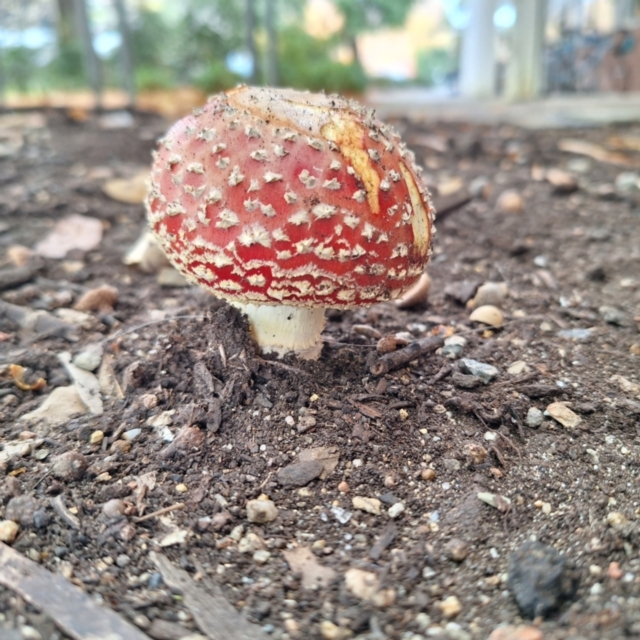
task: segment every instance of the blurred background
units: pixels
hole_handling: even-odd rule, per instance
[[[430,95],[451,98],[524,100],[553,93],[640,92],[640,0],[180,0],[1,0],[0,5],[0,100],[4,106],[100,106],[116,108],[134,104],[174,116],[202,102],[207,95],[242,83],[278,85],[359,95],[374,90],[420,87]]]

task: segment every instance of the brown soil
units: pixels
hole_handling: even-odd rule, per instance
[[[94,118],[80,124],[52,110],[44,127],[22,126],[23,146],[0,158],[0,246],[34,246],[64,214],[79,213],[104,221],[104,237],[97,250],[40,262],[26,282],[4,289],[2,300],[31,310],[70,307],[85,292],[106,283],[119,290],[115,309],[92,313],[93,324],[77,327],[77,341],[26,333],[1,316],[0,442],[29,441],[29,430],[40,440],[29,456],[11,458],[1,465],[0,517],[15,494],[32,496],[43,511],[44,526],[22,526],[12,547],[72,582],[156,638],[159,620],[174,622],[173,635],[198,628],[186,605],[162,581],[148,555],[174,527],[185,532],[180,543],[159,549],[196,579],[216,582],[230,603],[274,638],[320,638],[320,623],[326,619],[358,638],[486,638],[499,624],[523,622],[506,582],[509,555],[532,536],[566,554],[580,575],[578,593],[558,611],[536,622],[548,640],[640,637],[640,439],[640,330],[640,208],[637,190],[620,195],[611,186],[625,167],[592,161],[581,169],[578,191],[562,196],[548,182],[532,180],[532,166],[565,168],[573,156],[557,151],[557,140],[566,136],[605,144],[611,136],[639,136],[639,128],[528,132],[511,127],[427,126],[404,120],[395,123],[416,151],[430,183],[486,176],[491,193],[448,213],[438,223],[428,305],[403,311],[388,303],[349,312],[329,312],[323,354],[316,363],[259,356],[238,313],[196,288],[159,286],[156,276],[122,264],[123,255],[144,227],[144,208],[111,200],[100,191],[106,176],[126,176],[149,161],[150,149],[168,123],[139,113],[132,128],[107,130]],[[411,339],[474,328],[462,300],[483,282],[507,282],[503,329],[469,332],[462,356],[495,366],[499,377],[478,386],[445,354],[433,352],[379,378],[368,369],[378,358],[375,335],[408,332]],[[56,354],[67,350],[75,355],[100,342],[123,390],[123,399],[105,399],[103,415],[84,414],[55,429],[25,423],[19,417],[39,406],[51,388],[71,384]],[[0,637],[13,638],[25,624],[38,628],[42,638],[63,638],[51,621],[5,587],[0,588]],[[280,484],[277,474],[305,449],[333,447],[340,458],[334,471],[301,487]],[[305,590],[282,553],[297,547],[311,547],[320,563],[337,572],[331,586]],[[386,602],[362,600],[345,588],[344,573],[353,567],[376,573],[383,588],[391,588]],[[564,400],[582,420],[570,429],[547,416],[537,429],[526,425],[527,411]],[[51,468],[58,454],[74,450],[91,465],[79,480],[57,479]],[[280,511],[275,521],[260,525],[247,522],[246,503],[266,493]],[[238,526],[258,535],[270,555],[265,564],[237,548]],[[10,363],[27,367],[26,381],[47,380],[45,391],[20,390],[8,372]],[[495,202],[505,189],[515,189],[525,202],[523,212],[502,212]],[[182,438],[170,446],[147,420],[169,410],[168,429]],[[380,516],[353,508],[353,496],[381,499]],[[60,494],[79,520],[77,529],[49,505]],[[109,520],[102,507],[110,499],[124,499],[126,514]],[[460,613],[449,619],[440,603],[451,595],[460,599]],[[509,498],[495,508],[477,499],[478,491]],[[135,518],[178,503],[186,506],[139,523]],[[593,329],[583,341],[560,336],[559,330]],[[155,473],[155,487],[140,495],[140,475]],[[400,501],[405,511],[392,521],[386,511]],[[347,523],[339,523],[337,506],[352,513]],[[142,432],[128,444],[123,432],[139,428]],[[447,154],[430,149],[435,141],[450,146]],[[89,441],[97,429],[106,436],[99,445]],[[527,364],[512,375],[506,370],[520,360]],[[629,153],[630,163],[640,167],[640,154]]]

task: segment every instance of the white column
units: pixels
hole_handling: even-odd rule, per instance
[[[469,0],[470,16],[469,23],[463,34],[460,70],[460,92],[466,98],[481,99],[493,97],[495,93],[495,74],[494,29],[493,18],[495,10],[495,0]]]
[[[634,0],[616,0],[615,11],[615,25],[617,29],[622,29],[631,27],[636,15],[635,3]]]
[[[515,100],[526,100],[538,96],[544,88],[544,44],[547,8],[548,0],[515,0],[517,12],[517,21],[513,28],[512,53],[508,67],[505,94],[508,99]]]

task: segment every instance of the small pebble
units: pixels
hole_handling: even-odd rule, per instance
[[[131,561],[131,559],[128,555],[124,554],[119,554],[116,559],[116,565],[121,568],[128,566]]]
[[[421,479],[425,481],[432,481],[434,480],[436,476],[436,472],[432,469],[423,469],[421,472]]]
[[[86,458],[80,453],[76,451],[68,451],[56,457],[51,470],[53,476],[60,480],[65,481],[79,480],[84,474],[88,466]]]
[[[465,443],[463,450],[466,457],[475,465],[479,465],[484,463],[487,457],[488,453],[486,449],[481,445],[477,443],[473,442]]]
[[[478,307],[470,314],[469,319],[473,322],[477,322],[497,328],[501,327],[504,323],[504,317],[502,311],[494,305],[484,305]]]
[[[540,426],[544,420],[544,415],[542,411],[536,407],[530,407],[527,413],[525,421],[526,425],[531,428],[536,428]]]
[[[446,552],[448,557],[456,562],[461,562],[465,560],[469,552],[469,546],[465,541],[458,538],[454,538],[449,541],[445,547]]]
[[[104,504],[102,508],[104,514],[107,518],[111,519],[116,518],[124,514],[125,510],[125,504],[124,500],[120,499],[111,499]]]
[[[270,522],[276,519],[278,515],[278,510],[274,503],[270,500],[264,500],[256,499],[248,501],[246,506],[247,514],[247,519],[251,522],[260,524]]]
[[[101,444],[104,438],[104,432],[100,430],[97,430],[92,432],[89,439],[89,443],[92,445],[97,445]]]
[[[10,500],[7,504],[4,515],[7,520],[12,520],[24,527],[30,527],[34,526],[34,515],[39,505],[36,499],[29,495],[18,495]]]
[[[15,541],[19,531],[19,525],[11,520],[4,520],[0,522],[0,542],[9,543],[9,544]]]
[[[327,620],[325,620],[320,623],[320,634],[324,640],[343,640],[351,635],[350,632],[345,629],[339,627],[332,622]]]
[[[20,633],[23,639],[24,640],[43,640],[41,633],[37,629],[29,625],[25,625],[20,628]]]
[[[513,363],[507,368],[507,372],[511,375],[516,376],[520,375],[529,371],[529,367],[525,361],[520,360]]]
[[[256,534],[250,531],[247,535],[240,539],[238,546],[238,553],[253,553],[260,550],[264,549],[264,541]]]
[[[502,211],[508,213],[520,213],[524,207],[524,202],[522,196],[514,189],[508,189],[510,190],[503,191],[498,198],[496,204],[497,208]]]
[[[526,625],[513,626],[509,626],[499,627],[493,631],[489,637],[489,640],[543,640],[544,636],[542,631],[534,626]]]
[[[449,596],[440,602],[439,606],[443,616],[446,618],[452,618],[457,616],[462,610],[462,606],[460,600],[455,596]]]
[[[622,526],[627,523],[627,518],[623,513],[619,512],[611,512],[607,514],[607,523],[613,528]]]
[[[272,554],[267,550],[261,549],[254,553],[252,557],[254,561],[258,564],[264,564],[268,562]]]
[[[73,358],[73,364],[82,369],[92,372],[96,370],[100,365],[102,360],[103,348],[99,344],[86,349]]]
[[[388,514],[390,518],[394,519],[398,517],[405,511],[405,505],[401,502],[397,502],[391,506],[388,510]]]
[[[185,493],[188,491],[188,487],[183,483],[180,483],[176,485],[175,489],[177,493]]]
[[[360,496],[354,496],[352,500],[352,505],[354,509],[358,509],[374,515],[381,515],[381,503],[379,499]]]
[[[138,627],[143,629],[147,629],[151,623],[149,619],[143,614],[136,614],[133,619],[134,624]]]
[[[349,485],[346,481],[342,481],[338,484],[337,488],[339,492],[344,493],[348,493],[350,489]]]
[[[491,305],[495,307],[500,307],[507,297],[509,290],[507,284],[503,282],[487,282],[479,287],[472,302],[473,308],[481,307],[487,305]]]
[[[460,368],[463,372],[480,379],[484,382],[487,383],[491,381],[499,375],[499,370],[494,366],[468,358],[462,358],[458,363]]]
[[[468,341],[462,336],[457,335],[453,335],[445,339],[444,344],[442,348],[442,354],[450,358],[454,359],[460,355],[463,351]]]
[[[554,402],[547,406],[546,411],[551,417],[562,425],[567,428],[575,428],[582,422],[581,418],[562,402]]]
[[[623,574],[622,570],[618,562],[611,562],[608,568],[607,573],[608,577],[614,580],[618,580],[622,578]]]

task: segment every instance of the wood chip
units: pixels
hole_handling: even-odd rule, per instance
[[[268,637],[261,628],[248,622],[238,614],[234,607],[228,603],[215,585],[209,585],[216,593],[209,593],[196,584],[187,572],[174,566],[166,556],[152,551],[148,556],[162,575],[164,581],[172,590],[181,594],[185,605],[192,615],[199,629],[211,640],[266,640]]]
[[[148,636],[131,625],[113,611],[101,607],[88,595],[65,579],[62,575],[51,573],[4,544],[0,544],[0,583],[18,594],[31,605],[47,614],[61,631],[75,640],[149,640]],[[262,636],[250,636],[257,639]]]

